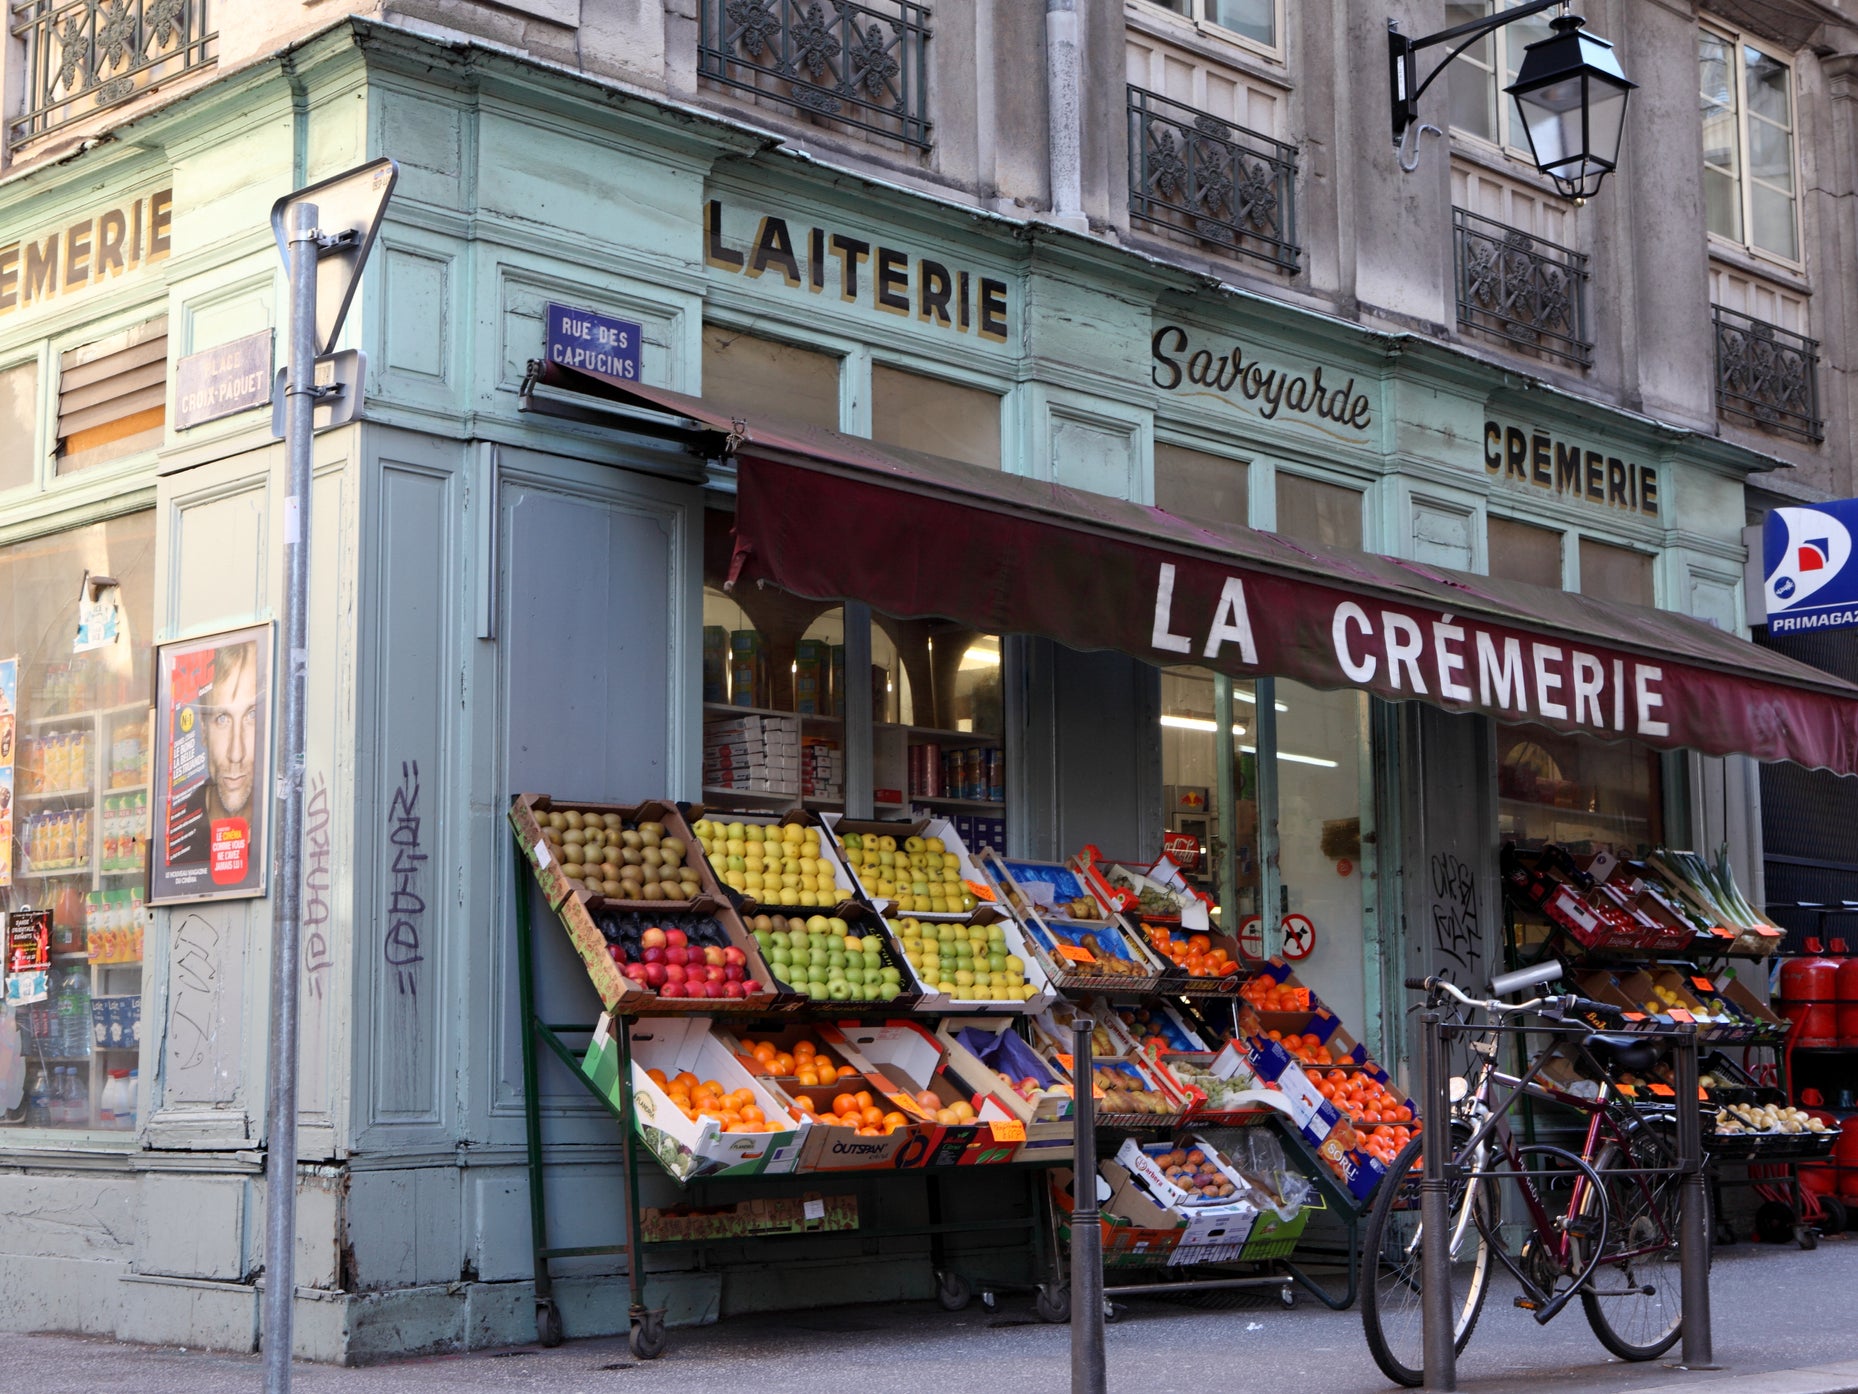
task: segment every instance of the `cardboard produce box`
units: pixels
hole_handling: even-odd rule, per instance
[[[701,1017],[665,1017],[638,1023],[632,1030],[632,1122],[642,1140],[666,1171],[682,1183],[699,1176],[781,1174],[797,1169],[810,1130],[736,1060],[725,1044],[711,1033],[711,1021]],[[715,1080],[732,1092],[746,1087],[773,1127],[765,1133],[726,1132],[711,1118],[690,1119],[649,1073],[654,1068],[671,1078],[686,1070],[702,1080]],[[603,1015],[581,1065],[582,1071],[609,1105],[624,1118],[619,1089],[619,1052],[610,1015]]]
[[[1088,1178],[1088,1184],[1096,1184],[1099,1175],[1101,1248],[1105,1268],[1151,1266],[1166,1259],[1178,1245],[1186,1228],[1185,1220],[1154,1201],[1127,1172],[1113,1160],[1100,1161],[1097,1175]],[[1059,1224],[1062,1237],[1070,1238],[1069,1218],[1074,1212],[1076,1178],[1071,1170],[1062,1168],[1053,1170],[1051,1184],[1055,1204],[1066,1219]]]
[[[830,1233],[856,1230],[859,1225],[857,1198],[851,1195],[822,1195],[811,1191],[803,1196],[746,1200],[731,1205],[646,1208],[641,1211],[641,1238],[647,1243],[709,1241],[788,1233]]]
[[[830,916],[861,903],[861,894],[845,866],[833,836],[816,814],[798,810],[785,813],[708,806],[692,826],[693,836],[712,877],[740,899],[744,913],[821,914]],[[766,885],[752,886],[747,865],[749,848],[766,849],[770,830],[783,831],[792,826],[817,837],[818,851],[814,876],[822,881],[805,899],[801,887],[771,889]],[[728,833],[736,826],[759,829],[764,835],[757,843]],[[745,864],[739,869],[732,864],[737,857]],[[731,849],[734,842],[742,843],[740,852]],[[782,849],[792,845],[781,841]]]
[[[965,920],[982,903],[972,886],[986,885],[980,869],[951,819],[930,817],[908,820],[858,820],[827,812],[821,819],[835,839],[835,851],[865,897],[894,914],[934,920]],[[891,856],[890,866],[872,864],[866,853]],[[961,904],[935,908],[932,900],[957,898]],[[930,868],[927,858],[937,855],[942,865]],[[933,839],[942,845],[938,854],[928,845]],[[921,873],[906,878],[886,871]],[[858,847],[847,845],[850,838],[857,838]],[[873,848],[867,844],[873,839],[882,845]]]
[[[1022,1124],[1026,1136],[1019,1153],[1020,1161],[1071,1156],[1074,1150],[1073,1095],[1063,1077],[1044,1063],[1015,1033],[1011,1017],[946,1017],[937,1024],[936,1036],[943,1045],[948,1072],[967,1086],[978,1111],[984,1097]],[[999,1059],[1009,1051],[1022,1074],[1010,1078],[981,1057]],[[970,1040],[980,1049],[969,1049]]]
[[[1032,953],[1017,922],[990,905],[984,905],[964,921],[946,917],[925,919],[919,916],[892,915],[886,923],[919,994],[915,1009],[922,1013],[979,1012],[1036,1013],[1050,1005],[1056,994],[1038,956]],[[924,952],[911,953],[912,939],[902,932],[905,920],[916,919],[923,937],[915,942],[927,943],[927,934],[951,927],[956,929],[985,927],[991,939],[996,928],[1006,955],[1019,959],[1024,978],[1033,990],[1030,996],[1002,998],[981,994],[979,989],[956,986],[954,992],[942,991],[942,980],[931,981]],[[936,971],[947,970],[948,959],[944,958]]]
[[[987,1093],[977,1098],[965,1083],[947,1071],[945,1043],[917,1022],[899,1021],[880,1026],[847,1025],[842,1032],[857,1057],[870,1063],[872,1076],[890,1084],[888,1095],[898,1110],[915,1119],[922,1139],[899,1164],[905,1166],[991,1165],[1012,1161],[1027,1138],[1025,1125],[1010,1109]],[[972,1117],[955,1120],[947,1112],[960,1108]],[[922,1096],[931,1094],[938,1100],[933,1109]]]

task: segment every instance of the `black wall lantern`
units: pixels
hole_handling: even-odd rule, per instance
[[[1552,179],[1559,194],[1579,202],[1595,195],[1606,175],[1617,168],[1628,95],[1636,85],[1625,77],[1609,42],[1585,31],[1583,18],[1565,13],[1567,0],[1536,0],[1417,39],[1408,39],[1389,21],[1389,47],[1394,141],[1402,149],[1409,129],[1418,121],[1418,99],[1453,59],[1494,30],[1558,5],[1565,11],[1552,22],[1553,34],[1528,46],[1516,80],[1504,90],[1515,99],[1536,167]],[[1423,49],[1456,41],[1455,46],[1422,82],[1417,77],[1417,54]]]

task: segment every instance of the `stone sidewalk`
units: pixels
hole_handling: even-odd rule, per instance
[[[742,1394],[910,1394],[984,1386],[988,1394],[1063,1394],[1068,1388],[1069,1328],[1038,1323],[1025,1296],[1006,1295],[991,1316],[977,1305],[954,1315],[928,1304],[821,1309],[729,1319],[714,1327],[672,1332],[668,1352],[658,1362],[636,1362],[621,1339],[571,1341],[554,1350],[530,1348],[411,1359],[355,1369],[300,1365],[292,1386],[306,1394],[414,1394],[495,1389],[506,1394],[628,1394],[632,1391],[738,1391]],[[1510,1304],[1511,1292],[1497,1285],[1459,1369],[1461,1388],[1494,1394],[1676,1394],[1858,1394],[1857,1240],[1828,1240],[1815,1252],[1744,1245],[1719,1251],[1712,1284],[1717,1372],[1685,1372],[1668,1360],[1634,1366],[1613,1360],[1595,1340],[1576,1306],[1544,1329]],[[1306,1299],[1289,1311],[1274,1299],[1205,1297],[1127,1301],[1107,1331],[1109,1388],[1119,1394],[1374,1394],[1390,1388],[1367,1355],[1358,1312],[1333,1313]],[[130,1346],[97,1339],[0,1334],[0,1390],[50,1394],[127,1390],[140,1394],[250,1394],[263,1388],[258,1357]]]

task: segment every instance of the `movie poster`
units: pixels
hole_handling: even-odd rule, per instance
[[[13,877],[15,767],[17,738],[17,658],[0,660],[0,886],[11,885]]]
[[[160,646],[158,653],[153,807],[151,904],[261,896],[267,887],[273,628],[268,624]]]

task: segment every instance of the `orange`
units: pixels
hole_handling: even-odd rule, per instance
[[[688,1071],[684,1071],[676,1075],[673,1082],[682,1086],[686,1089],[694,1089],[699,1082],[698,1078],[695,1074]]]
[[[841,1117],[857,1110],[860,1106],[858,1100],[852,1094],[840,1094],[835,1097],[832,1105],[833,1113]]]
[[[859,1110],[859,1120],[865,1127],[873,1127],[881,1125],[884,1116],[882,1110],[874,1106],[866,1106]]]
[[[775,1055],[770,1063],[770,1070],[776,1075],[784,1077],[793,1075],[796,1067],[796,1061],[792,1055],[783,1052]]]
[[[807,1113],[812,1114],[817,1112],[816,1105],[812,1097],[807,1095],[796,1095],[794,1099],[795,1105]]]
[[[668,1087],[669,1080],[664,1071],[657,1068],[650,1068],[646,1073],[651,1080],[662,1088]]]
[[[755,1059],[764,1063],[772,1060],[777,1054],[776,1047],[770,1042],[765,1041],[754,1044],[751,1054]]]
[[[842,1071],[836,1068],[830,1063],[823,1063],[816,1066],[820,1085],[830,1085],[834,1083],[841,1073],[849,1073],[849,1071]]]
[[[765,1116],[762,1110],[751,1102],[742,1106],[739,1110],[743,1122],[750,1122],[759,1123],[765,1121]]]
[[[809,1040],[803,1039],[795,1044],[791,1051],[797,1061],[810,1058],[817,1054],[817,1047]]]
[[[818,1086],[821,1082],[819,1075],[811,1069],[802,1068],[798,1070],[796,1078],[799,1085],[807,1087]]]
[[[869,1090],[860,1090],[854,1096],[860,1108],[865,1109],[870,1108],[874,1102],[874,1095]]]
[[[888,1129],[894,1129],[898,1127],[907,1126],[908,1120],[902,1113],[893,1111],[882,1116],[882,1124]]]

